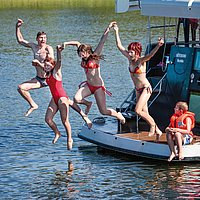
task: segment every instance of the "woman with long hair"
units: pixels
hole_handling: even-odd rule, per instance
[[[100,72],[100,61],[103,57],[101,54],[104,44],[108,36],[108,34],[114,23],[115,22],[111,22],[104,32],[100,40],[100,41],[94,51],[93,51],[91,46],[86,44],[82,44],[78,41],[74,41],[64,42],[63,47],[64,48],[68,45],[72,45],[77,47],[77,52],[79,56],[82,60],[81,61],[81,67],[84,69],[86,77],[86,81],[81,84],[76,94],[75,93],[74,101],[79,104],[83,104],[86,106],[85,113],[86,114],[88,114],[92,104],[93,103],[85,99],[87,97],[93,94],[94,94],[95,99],[99,110],[102,115],[106,115],[116,117],[123,124],[125,123],[125,119],[120,112],[116,112],[114,109],[108,108],[107,109],[106,102],[106,94],[111,95],[111,93],[110,92],[106,90],[103,79],[102,78]]]

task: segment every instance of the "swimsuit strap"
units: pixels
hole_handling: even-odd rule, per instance
[[[147,91],[147,93],[152,93],[152,88],[150,84],[149,86],[140,88],[135,88],[136,91],[141,94],[145,88]]]
[[[85,85],[86,83],[87,85],[87,81],[84,81],[79,84],[79,89]]]
[[[106,94],[109,94],[107,95],[112,96],[112,93],[111,92],[107,90],[105,86],[102,86],[102,90],[106,92]]]

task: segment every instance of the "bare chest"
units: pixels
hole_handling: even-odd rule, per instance
[[[48,52],[47,48],[34,48],[33,50],[34,54],[34,58],[39,60],[40,62],[44,62],[45,59],[48,53]]]

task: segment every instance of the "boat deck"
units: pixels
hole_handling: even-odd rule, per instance
[[[156,137],[155,135],[150,137],[149,135],[148,137],[148,132],[146,131],[141,131],[139,134],[135,133],[126,133],[118,134],[118,136],[132,139],[136,140],[140,140],[152,142],[156,142]],[[159,139],[159,143],[166,143],[167,145],[166,134],[167,133],[163,133],[161,137]],[[191,144],[194,144],[200,142],[200,136],[194,135],[193,140]]]

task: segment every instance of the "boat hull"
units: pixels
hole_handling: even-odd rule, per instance
[[[117,132],[116,128],[114,128],[109,130],[106,128],[117,127],[117,121],[113,122],[112,120],[107,120],[104,125],[94,123],[92,128],[90,129],[85,125],[83,126],[81,131],[78,136],[82,139],[89,142],[106,149],[112,150],[130,155],[153,159],[167,161],[168,157],[169,159],[170,152],[169,148],[167,144],[163,142],[157,143],[153,140],[152,141],[142,140],[138,137],[137,139],[138,134],[134,133],[129,133],[129,135],[133,134],[134,138],[128,137],[126,133],[121,133],[121,134]],[[187,145],[183,146],[184,161],[200,161],[200,143],[196,143],[192,145]],[[175,159],[172,161],[180,161]]]

